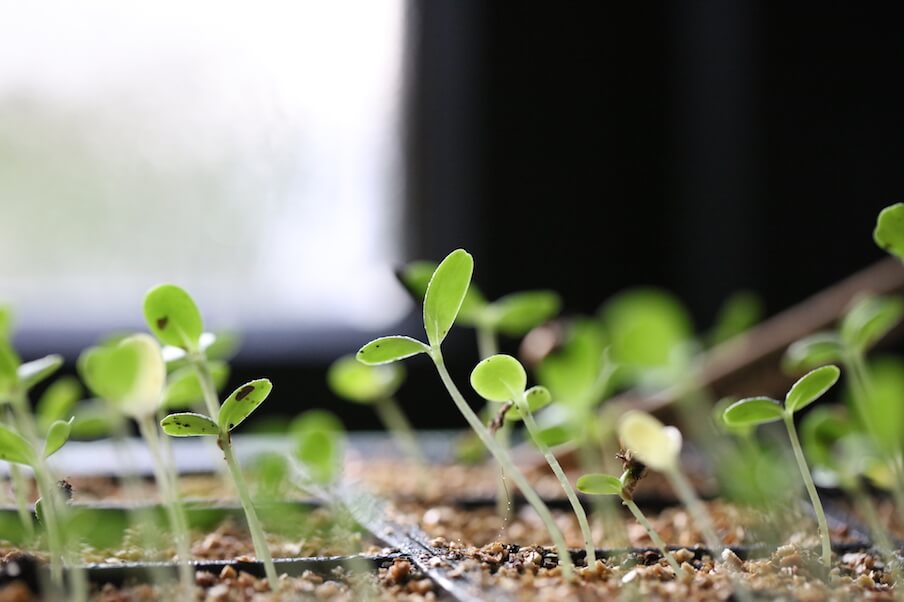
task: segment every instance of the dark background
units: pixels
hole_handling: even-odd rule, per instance
[[[542,287],[560,290],[568,312],[593,312],[606,297],[628,285],[651,284],[669,288],[686,301],[699,327],[709,326],[723,298],[742,287],[760,292],[770,315],[884,256],[872,243],[872,228],[879,209],[903,198],[904,123],[899,92],[904,44],[898,18],[874,4],[847,2],[812,4],[746,1],[665,3],[520,3],[432,0],[411,6],[407,143],[410,258],[441,259],[449,250],[463,245],[476,255],[475,279],[491,299],[512,291]],[[325,387],[323,373],[332,357],[264,364],[239,355],[233,381],[267,375],[280,385],[268,412],[289,414],[320,405],[340,411],[349,428],[378,428],[371,410],[336,400]],[[426,360],[409,361],[410,380],[399,396],[417,427],[456,427],[463,424]],[[471,331],[453,332],[447,352],[452,372],[463,386],[476,356]],[[417,334],[417,315],[400,330]],[[362,333],[348,351],[367,341],[371,333]]]

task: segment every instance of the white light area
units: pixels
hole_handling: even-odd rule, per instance
[[[404,0],[349,0],[235,3],[214,1],[152,2],[85,0],[78,2],[27,2],[0,0],[0,255],[0,299],[15,304],[21,327],[90,328],[141,322],[140,303],[145,290],[161,281],[175,282],[191,290],[214,326],[299,328],[330,325],[381,328],[402,318],[411,307],[389,268],[401,259],[401,125]]]

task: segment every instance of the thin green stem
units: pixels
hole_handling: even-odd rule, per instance
[[[161,450],[161,444],[157,425],[153,415],[141,416],[137,421],[140,432],[148,447],[152,457],[154,474],[162,495],[163,501],[174,537],[178,560],[178,572],[183,596],[186,600],[194,598],[194,585],[193,570],[189,563],[191,558],[188,523],[184,509],[175,490],[170,467],[167,463]]]
[[[395,399],[391,398],[385,398],[374,403],[374,408],[380,419],[406,455],[423,469],[427,464],[426,459],[418,443],[413,429],[411,425]]]
[[[784,421],[799,469],[815,512],[821,539],[822,555],[822,562],[828,570],[831,566],[831,560],[832,556],[830,535],[827,520],[817,491],[811,475],[797,435],[793,420],[793,415],[788,411],[784,416]]]
[[[237,461],[227,435],[220,439],[225,458],[237,490],[243,508],[257,558],[263,563],[270,588],[274,591],[278,584],[278,576],[266,540],[263,529],[256,513],[249,490],[245,481],[241,467]]]
[[[677,561],[667,547],[664,541],[645,516],[630,496],[622,496],[623,504],[627,507],[638,522],[645,530],[677,576],[681,574],[681,570]]]
[[[557,459],[546,444],[542,440],[539,435],[540,429],[533,416],[522,393],[515,403],[521,414],[528,432],[541,452],[560,483],[573,509],[579,524],[584,542],[588,567],[593,567],[596,563],[595,547],[589,523],[585,511],[567,477]]]
[[[27,536],[31,540],[34,536],[34,525],[31,513],[28,506],[28,483],[17,464],[10,464],[9,468],[18,515]]]
[[[496,506],[497,514],[503,521],[504,525],[511,519],[512,511],[512,506],[510,496],[505,477],[505,472],[501,467],[496,482]],[[508,449],[510,445],[511,433],[511,426],[503,420],[502,426],[495,432],[495,437],[500,446],[504,449]],[[488,405],[497,405],[489,402]]]
[[[476,329],[478,353],[481,360],[492,356],[498,354],[498,342],[495,330],[491,327],[482,325],[478,325]]]
[[[218,441],[243,508],[257,558],[264,564],[265,571],[271,590],[276,589],[278,582],[278,576],[266,540],[263,529],[259,520],[248,488],[241,467],[235,457],[232,447],[230,434],[226,432],[220,434]],[[220,409],[220,405],[211,373],[203,355],[196,353],[189,356],[198,376],[207,409],[211,419],[216,422]]]
[[[704,538],[706,545],[714,556],[721,554],[725,547],[716,532],[708,512],[689,481],[680,469],[676,466],[671,469],[663,472],[684,505],[688,510]]]
[[[440,349],[435,346],[430,353],[443,383],[457,407],[471,427],[500,464],[502,468],[513,480],[544,523],[558,551],[560,564],[565,579],[571,579],[573,575],[573,563],[562,533],[556,524],[548,508],[520,470],[517,469],[508,451],[500,446],[468,404],[454,383],[445,365]]]

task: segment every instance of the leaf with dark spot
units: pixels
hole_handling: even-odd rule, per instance
[[[219,435],[219,428],[210,418],[201,414],[187,412],[168,415],[161,422],[161,426],[164,432],[171,436],[180,437],[210,435],[213,436]]]
[[[259,379],[245,384],[234,391],[224,402],[219,413],[218,422],[221,430],[230,431],[243,421],[267,398],[272,388],[271,382],[267,379]]]

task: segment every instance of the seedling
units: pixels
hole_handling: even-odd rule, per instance
[[[45,462],[48,457],[60,449],[68,439],[71,429],[71,419],[54,421],[48,427],[46,439],[42,445],[39,439],[37,426],[28,406],[27,394],[29,389],[51,375],[62,365],[62,358],[54,354],[31,362],[23,363],[5,338],[0,338],[0,403],[9,404],[15,429],[0,424],[0,460],[30,466],[33,470],[40,495],[46,507],[44,515],[51,565],[51,577],[55,585],[62,586],[62,570],[65,552],[64,528],[66,508],[58,493],[53,476]],[[17,481],[17,498],[20,514],[27,529],[31,526],[30,518],[23,517],[24,481],[20,477]],[[85,592],[81,583],[82,571],[73,571],[73,591],[80,596]]]
[[[877,245],[900,259],[904,259],[904,203],[897,203],[882,210],[877,219],[877,224],[874,231],[874,239]]]
[[[835,365],[828,365],[811,371],[795,382],[782,402],[766,397],[759,397],[743,399],[733,404],[724,411],[723,418],[727,424],[734,426],[766,424],[780,420],[784,422],[799,469],[816,515],[822,545],[822,561],[827,569],[831,567],[831,544],[827,521],[795,429],[794,414],[817,400],[837,382],[841,371]]]
[[[679,461],[682,444],[681,432],[673,426],[666,426],[649,414],[638,411],[629,411],[621,418],[618,428],[619,437],[624,447],[644,465],[663,474],[667,479],[682,502],[687,508],[704,537],[706,543],[713,554],[724,551],[724,545],[717,535],[711,519],[691,484],[679,467]]]
[[[531,437],[540,450],[562,487],[573,509],[581,529],[586,551],[587,566],[592,567],[596,564],[595,547],[586,514],[573,488],[555,456],[540,436],[540,428],[533,416],[534,412],[550,404],[552,400],[549,390],[541,386],[536,386],[526,390],[527,376],[523,367],[514,357],[499,354],[482,360],[473,370],[470,379],[473,388],[485,399],[489,401],[504,403],[510,402],[514,404],[506,413],[506,420],[523,420]]]
[[[327,381],[332,391],[338,396],[349,401],[372,406],[401,449],[415,462],[423,468],[426,464],[423,453],[418,445],[414,431],[394,396],[405,379],[405,370],[402,364],[392,364],[376,366],[367,366],[357,361],[354,356],[349,355],[340,358],[331,365],[327,374]]]
[[[468,404],[452,379],[445,365],[441,349],[441,345],[456,319],[469,289],[473,267],[473,259],[466,251],[459,249],[449,254],[435,270],[426,288],[423,305],[423,314],[427,343],[405,336],[392,336],[379,338],[367,344],[358,351],[356,358],[366,365],[379,365],[391,363],[424,353],[431,358],[445,387],[456,406],[470,426],[500,464],[505,473],[511,477],[527,500],[544,522],[558,551],[560,565],[565,576],[569,579],[573,573],[573,565],[561,531],[555,524],[549,509],[514,463],[507,449],[499,444]]]
[[[188,521],[179,499],[174,468],[169,460],[170,455],[160,439],[156,418],[156,413],[163,404],[166,381],[166,368],[159,345],[153,337],[145,334],[136,334],[121,339],[117,343],[101,347],[92,347],[83,352],[79,359],[80,372],[87,386],[121,415],[135,420],[152,457],[155,478],[162,495],[175,541],[179,564],[180,581],[185,597],[193,590],[193,572],[189,564],[190,557]]]
[[[195,369],[203,393],[207,414],[188,412],[170,414],[160,422],[164,432],[171,436],[214,436],[221,449],[243,508],[257,558],[263,563],[270,588],[277,587],[278,576],[245,479],[232,447],[231,434],[269,395],[273,385],[266,379],[255,380],[238,387],[220,406],[213,376],[202,346],[203,322],[196,304],[188,293],[175,285],[164,284],[156,287],[147,293],[144,303],[145,318],[150,329],[161,343],[177,347],[185,352],[186,361]]]
[[[342,422],[333,414],[324,410],[309,410],[296,417],[290,425],[289,432],[294,440],[294,456],[301,464],[309,486],[313,485],[318,487],[327,486],[335,482],[341,473],[344,453],[344,428]]]
[[[904,417],[897,393],[885,393],[880,390],[866,363],[866,352],[899,323],[904,315],[904,300],[896,297],[879,297],[865,296],[856,301],[844,316],[837,330],[820,332],[794,343],[787,351],[784,358],[785,368],[792,370],[805,369],[840,361],[846,370],[852,405],[857,419],[880,452],[893,479],[893,491],[899,516],[904,517],[904,439]]]
[[[625,452],[619,455],[623,460],[625,469],[620,478],[612,475],[600,473],[582,475],[576,482],[577,489],[586,494],[595,495],[617,495],[650,537],[677,576],[681,574],[681,569],[677,561],[668,549],[664,541],[634,501],[633,494],[635,486],[645,473],[646,467],[640,462],[633,458],[630,452]]]

